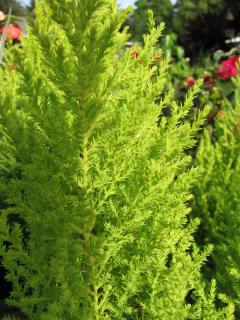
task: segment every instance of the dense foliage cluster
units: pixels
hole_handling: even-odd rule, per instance
[[[197,155],[196,163],[203,173],[202,178],[198,183],[195,193],[194,202],[194,211],[197,216],[201,218],[202,223],[199,236],[200,243],[207,243],[211,242],[214,246],[214,250],[211,258],[212,262],[206,272],[217,279],[219,288],[235,301],[237,308],[237,320],[240,315],[240,227],[240,201],[239,196],[240,186],[240,121],[240,83],[237,79],[235,96],[236,102],[235,108],[232,107],[228,100],[224,100],[222,111],[217,120],[214,128],[210,127],[205,129]]]

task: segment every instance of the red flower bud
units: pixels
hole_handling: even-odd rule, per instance
[[[132,52],[131,53],[131,58],[133,59],[137,59],[139,56],[139,52],[135,50]]]
[[[192,77],[187,77],[185,80],[186,85],[189,87],[191,87],[195,84],[196,80]]]
[[[218,114],[219,117],[223,119],[225,117],[225,113],[223,111],[219,111]]]
[[[160,55],[156,55],[154,58],[155,61],[157,62],[161,61],[161,56]]]
[[[210,85],[214,83],[214,78],[210,76],[205,76],[203,79],[205,84],[206,84]]]

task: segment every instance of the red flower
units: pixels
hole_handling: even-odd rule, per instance
[[[210,76],[204,76],[203,81],[204,79],[204,83],[210,85],[214,83],[214,78]]]
[[[231,77],[236,76],[238,72],[237,67],[237,65],[239,57],[237,56],[231,56],[231,57],[221,62],[221,64],[223,67],[218,69],[219,77],[221,79],[227,79]]]
[[[187,77],[185,80],[186,85],[189,87],[191,87],[195,84],[196,80],[192,77]]]
[[[22,32],[18,25],[16,25],[10,24],[7,28],[7,36],[6,41],[9,41],[10,39],[14,40],[17,39],[15,40],[20,40],[22,33]],[[0,26],[0,33],[1,35],[4,31],[4,26]]]

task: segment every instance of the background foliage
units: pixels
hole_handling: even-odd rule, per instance
[[[26,8],[20,4],[20,2],[16,0],[0,0],[0,11],[3,11],[5,14],[8,13],[10,6],[12,9],[12,13],[15,15],[22,16],[26,15]]]
[[[237,36],[240,31],[239,19],[240,17],[240,5],[239,1],[231,0],[177,0],[174,6],[170,0],[159,1],[149,0],[136,1],[136,9],[128,21],[132,34],[132,38],[139,41],[146,30],[146,23],[147,23],[145,9],[152,9],[157,21],[165,21],[167,26],[166,30],[167,34],[171,31],[177,34],[178,42],[185,50],[187,55],[194,59],[198,56],[200,52],[204,53],[221,48],[226,49],[225,39]]]

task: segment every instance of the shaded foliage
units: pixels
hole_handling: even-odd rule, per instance
[[[3,11],[4,13],[8,13],[10,7],[12,8],[12,12],[14,15],[23,16],[26,14],[26,8],[23,6],[22,6],[20,2],[16,0],[0,0],[0,11]]]

